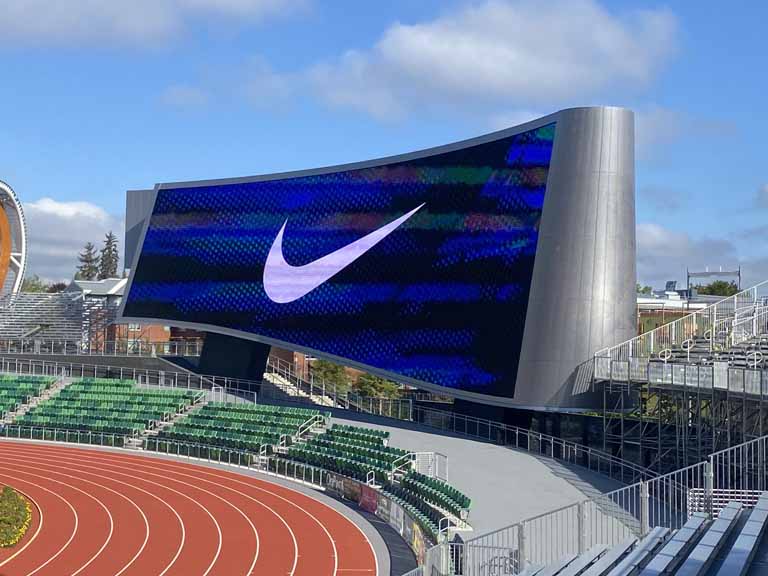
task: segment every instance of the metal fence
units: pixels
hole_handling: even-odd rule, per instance
[[[161,356],[199,356],[202,350],[203,341],[198,339],[163,341],[150,341],[138,339],[122,339],[111,341],[103,341],[95,340],[89,341],[28,338],[24,339],[0,339],[0,354],[77,355],[132,356],[150,357]]]
[[[653,472],[637,464],[617,458],[602,451],[535,431],[481,418],[420,406],[414,406],[413,411],[414,422],[446,432],[489,442],[510,448],[522,450],[555,459],[596,472],[623,483],[632,483],[644,478],[653,478]]]
[[[595,379],[600,380],[619,382],[647,383],[653,385],[664,385],[695,390],[720,390],[756,396],[768,395],[768,371],[762,367],[734,367],[727,361],[716,361],[709,365],[689,364],[682,362],[671,362],[667,363],[640,358],[618,361],[607,358],[595,358]]]
[[[307,379],[300,376],[292,363],[271,355],[268,360],[266,374],[276,376],[268,381],[271,386],[264,387],[263,394],[264,398],[279,400],[285,394],[316,404],[333,408],[338,408],[404,420],[412,420],[411,412],[414,401],[410,398],[392,398],[361,396],[348,387],[341,387],[334,383],[326,383],[324,379],[318,378],[310,371]]]
[[[750,288],[707,307],[631,339],[621,344],[596,352],[595,357],[623,361],[633,358],[648,358],[665,349],[681,348],[684,342],[695,339],[707,339],[711,350],[719,341],[726,345],[734,333],[740,342],[756,334],[768,304],[768,281],[764,281]]]
[[[262,456],[252,452],[212,445],[184,442],[164,438],[151,437],[143,439],[142,447],[145,452],[169,455],[192,460],[197,460],[255,470],[267,474],[297,481],[319,488],[325,487],[326,471],[310,465],[285,461],[271,456]],[[0,437],[12,439],[51,441],[131,449],[136,449],[136,445],[131,446],[131,441],[141,441],[138,435],[126,435],[67,429],[10,425],[0,426]]]
[[[411,404],[408,400],[408,407],[387,409],[388,404],[377,398],[358,397],[348,403],[348,410],[414,422],[423,426],[549,457],[599,473],[623,483],[630,483],[653,476],[652,472],[636,464],[620,459],[598,450],[541,433],[489,420]],[[250,401],[255,398],[254,390],[265,391],[260,382],[184,372],[159,371],[66,362],[0,358],[0,372],[78,377],[96,377],[134,379],[141,386],[170,387],[206,391],[215,398],[225,398],[229,401]],[[301,396],[292,396],[288,387],[281,401],[291,400],[323,408]],[[269,400],[269,395],[260,394],[258,401]]]
[[[656,526],[679,530],[693,512],[703,512],[714,518],[728,502],[736,500],[748,507],[755,505],[759,496],[768,487],[768,437],[763,437],[711,454],[706,461],[660,476],[638,482],[592,499],[581,501],[474,538],[462,543],[439,544],[426,555],[422,566],[408,575],[494,576],[519,574],[529,566],[550,564],[568,555],[582,553],[597,545],[611,547],[627,540],[641,538]]]

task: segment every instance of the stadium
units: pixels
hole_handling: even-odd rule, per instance
[[[28,517],[13,547],[0,548],[0,575],[130,574],[499,576],[504,575],[759,574],[768,550],[768,409],[763,360],[768,344],[768,286],[765,282],[711,301],[637,336],[634,114],[625,108],[591,107],[562,110],[515,127],[444,146],[346,165],[242,178],[166,183],[126,192],[124,275],[98,280],[75,279],[59,293],[33,293],[20,290],[26,263],[26,232],[21,204],[9,186],[0,184],[0,273],[4,274],[0,318],[0,480],[28,501]],[[343,366],[346,374],[395,383],[397,394],[371,394],[323,376],[321,366]]]

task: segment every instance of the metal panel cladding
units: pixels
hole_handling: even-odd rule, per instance
[[[405,381],[422,382],[463,391],[510,397],[514,394],[556,125],[552,122],[515,134],[507,133],[472,145],[351,169],[189,186],[160,186],[123,310],[124,317],[166,320],[170,323],[190,324],[345,359],[358,366]]]

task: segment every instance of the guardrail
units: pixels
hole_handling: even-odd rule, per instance
[[[0,354],[76,355],[119,356],[134,356],[145,357],[168,356],[199,356],[203,346],[203,341],[198,339],[161,341],[152,341],[128,339],[122,339],[111,341],[84,341],[49,339],[24,338],[22,339],[0,339]]]
[[[634,358],[627,361],[613,361],[608,358],[596,358],[595,375],[597,379],[606,381],[681,387],[704,391],[715,389],[760,397],[762,391],[768,390],[768,375],[761,365],[750,367],[742,367],[730,366],[728,361],[716,361],[709,365],[680,362],[669,362],[651,361],[641,358]]]
[[[382,399],[358,397],[348,404],[348,410],[417,423],[423,426],[530,452],[553,458],[597,472],[623,483],[635,482],[639,479],[653,477],[653,472],[634,463],[625,461],[595,449],[537,432],[489,420],[416,405],[409,410],[379,410],[387,405]],[[210,391],[214,398],[241,399],[250,400],[260,388],[260,382],[215,376],[199,375],[186,372],[159,371],[66,362],[0,358],[0,371],[24,374],[59,375],[63,373],[71,377],[106,377],[136,380],[140,386],[155,386]],[[303,397],[294,396],[292,400],[322,408]],[[410,418],[400,418],[406,415]]]
[[[615,346],[598,351],[594,357],[607,358],[612,360],[625,361],[631,358],[647,358],[664,349],[680,347],[685,340],[696,338],[707,338],[711,347],[716,340],[718,333],[725,331],[730,333],[734,325],[742,326],[746,331],[750,330],[743,322],[763,310],[768,304],[768,279],[733,296],[722,299],[716,303]]]
[[[519,574],[532,564],[549,564],[569,554],[581,554],[598,544],[611,547],[629,538],[642,538],[653,527],[661,526],[675,530],[681,528],[693,512],[705,512],[713,519],[727,502],[737,500],[748,506],[754,506],[760,493],[768,489],[768,435],[715,453],[701,463],[630,485],[598,497],[581,501],[468,540],[463,543],[440,543],[425,555],[425,564],[406,576],[439,574],[457,576],[491,576],[497,574]]]

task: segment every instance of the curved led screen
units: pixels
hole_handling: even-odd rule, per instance
[[[202,185],[164,185],[159,188],[124,304],[123,316],[193,324],[299,349],[334,356],[404,381],[421,382],[486,394],[513,396],[555,131],[554,123],[536,129],[449,151],[353,169]]]

